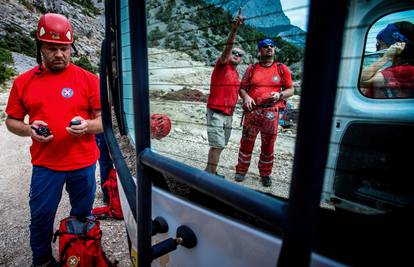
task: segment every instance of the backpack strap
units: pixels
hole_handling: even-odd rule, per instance
[[[286,82],[284,76],[283,64],[279,62],[278,64],[277,62],[277,70],[279,75],[281,79],[282,86],[281,87],[281,92],[283,92],[286,88]],[[285,99],[280,99],[276,102],[280,104],[276,105],[278,106],[278,111],[284,111],[286,108],[287,103]]]
[[[281,79],[282,84],[281,89],[282,93],[286,88],[285,84],[284,73],[282,63],[277,63],[277,70],[279,75]]]
[[[254,64],[249,65],[248,69],[249,73],[248,74],[247,85],[246,92],[249,92],[251,85],[251,81],[254,74],[254,72],[258,63],[254,63]]]

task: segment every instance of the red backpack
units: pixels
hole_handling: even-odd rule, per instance
[[[101,242],[102,232],[100,228],[100,222],[93,216],[78,218],[75,216],[70,216],[60,221],[59,230],[55,233],[53,242],[55,242],[57,237],[59,237],[59,260],[56,266],[79,267],[105,267],[116,266],[116,264],[112,263],[105,255],[102,249]]]
[[[96,216],[101,219],[104,219],[108,217],[121,220],[123,219],[123,215],[119,196],[117,180],[116,171],[113,167],[109,173],[108,180],[103,184],[103,188],[105,188],[108,192],[109,202],[108,206],[99,207],[92,209],[92,214]]]

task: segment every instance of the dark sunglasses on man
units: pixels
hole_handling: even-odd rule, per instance
[[[235,51],[233,49],[232,54],[238,57],[243,57],[243,54],[241,52]]]
[[[262,48],[274,48],[274,46],[272,45],[266,45],[262,46]]]

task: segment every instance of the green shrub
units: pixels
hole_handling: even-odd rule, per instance
[[[6,34],[0,41],[0,48],[27,55],[27,56],[34,57],[36,56],[36,46],[34,40],[28,36],[23,33],[19,28],[9,25],[5,27]]]
[[[11,52],[7,50],[0,48],[0,84],[2,84],[7,80],[8,80],[13,76],[15,75],[15,71],[11,68],[7,67],[7,64],[9,64],[13,63],[13,60]]]
[[[95,7],[92,0],[65,0],[67,3],[72,4],[76,3],[77,4],[83,7],[84,9],[82,12],[86,15],[93,17],[99,15],[100,13],[99,9]]]
[[[99,70],[98,67],[92,65],[88,58],[84,55],[81,55],[78,60],[75,59],[73,63],[78,66],[81,67],[86,70],[93,73],[98,73]]]
[[[303,49],[289,43],[285,41],[280,37],[276,37],[275,40],[277,42],[279,50],[276,54],[276,58],[281,62],[287,65],[291,65],[292,64],[300,61],[303,57]]]
[[[149,32],[148,37],[149,46],[151,47],[155,47],[159,45],[159,40],[165,37],[166,35],[165,33],[161,32],[161,31],[158,26],[156,28]]]
[[[9,64],[13,63],[13,58],[11,52],[7,50],[0,48],[0,63]]]
[[[0,63],[0,84],[2,84],[6,81],[8,80],[15,75],[15,71],[13,69],[6,66]]]
[[[170,20],[167,26],[167,30],[169,33],[180,30],[180,24],[173,20]]]
[[[26,7],[28,9],[33,11],[34,9],[34,5],[33,7],[32,1],[26,0],[19,0],[19,3]]]
[[[160,6],[158,10],[158,11],[155,16],[156,18],[157,19],[166,23],[168,23],[172,14],[172,10],[169,6],[165,7],[164,6]]]

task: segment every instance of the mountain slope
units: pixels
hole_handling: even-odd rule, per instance
[[[234,16],[237,14],[239,8],[242,8],[242,15],[247,18],[246,23],[256,28],[267,36],[281,36],[287,41],[303,47],[305,40],[305,32],[297,26],[291,24],[290,19],[285,14],[279,0],[247,0],[249,1],[241,0],[230,1],[214,0],[205,0],[206,2],[223,7],[224,9],[228,11]]]
[[[103,2],[96,1],[96,10],[100,11],[101,15],[92,14],[88,9],[72,0],[62,1],[60,0],[34,1],[0,0],[0,18],[0,47],[11,51],[25,54],[34,57],[36,52],[33,35],[36,29],[38,21],[43,12],[56,12],[64,14],[70,19],[74,29],[75,39],[75,45],[80,55],[84,55],[93,63],[97,65],[99,61],[100,49],[100,45],[103,39],[104,31],[103,6]]]

